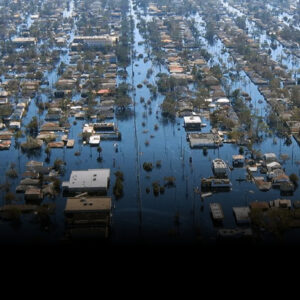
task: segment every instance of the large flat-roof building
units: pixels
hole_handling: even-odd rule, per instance
[[[35,45],[37,43],[37,39],[33,37],[17,37],[13,39],[12,42],[18,46],[24,46]]]
[[[99,48],[107,46],[113,46],[116,41],[117,41],[117,37],[116,36],[104,35],[100,35],[98,36],[75,36],[73,42],[79,44],[81,44],[87,47],[94,48]]]
[[[84,197],[77,197],[79,198],[74,197],[68,198],[67,201],[64,213],[67,218],[72,219],[72,221],[80,219],[80,220],[85,219],[90,220],[94,219],[107,221],[110,217],[112,205],[111,197]]]
[[[109,186],[110,176],[110,169],[87,169],[89,170],[72,171],[70,176],[70,180],[62,183],[62,187],[64,191],[72,193],[81,192],[86,192],[106,194]]]
[[[107,238],[110,230],[111,220],[112,201],[111,197],[100,197],[80,196],[78,197],[72,197],[67,199],[66,206],[64,211],[66,224],[67,226],[67,231],[72,238]]]

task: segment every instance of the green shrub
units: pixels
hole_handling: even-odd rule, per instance
[[[148,172],[151,171],[152,171],[153,167],[152,163],[148,162],[144,162],[143,165],[143,169]]]
[[[292,173],[289,177],[290,181],[294,184],[297,185],[299,180],[298,176],[294,173]]]
[[[154,195],[157,196],[158,195],[160,190],[160,186],[158,182],[154,182],[152,183],[153,191]]]

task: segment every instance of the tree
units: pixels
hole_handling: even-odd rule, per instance
[[[245,30],[246,28],[246,18],[244,17],[237,17],[235,21],[237,26],[241,29]]]
[[[55,171],[60,172],[58,173],[63,174],[64,172],[64,166],[65,162],[64,164],[63,160],[59,159],[56,159],[54,162],[54,163],[53,167]]]
[[[213,76],[217,78],[219,80],[221,79],[223,74],[222,75],[222,71],[219,65],[214,65],[211,69],[210,71],[212,72]]]
[[[294,86],[291,91],[291,101],[292,101],[294,105],[299,107],[300,105],[300,90],[299,86]]]
[[[132,100],[131,99],[128,95],[129,87],[129,85],[125,83],[122,83],[117,87],[116,92],[116,96],[115,105],[119,108],[123,110],[125,110],[128,106],[132,104]]]
[[[162,114],[165,116],[173,118],[176,116],[176,104],[174,98],[168,95],[169,96],[166,96],[162,104],[161,105]]]
[[[298,185],[299,178],[298,177],[295,173],[291,173],[293,174],[290,174],[289,178],[290,180],[294,185]]]
[[[38,130],[38,120],[36,116],[33,116],[30,122],[28,123],[26,127],[29,132],[32,136],[37,134]]]
[[[126,95],[122,97],[117,97],[115,101],[115,105],[122,110],[124,110],[129,107],[132,103],[132,101],[130,97]]]
[[[124,177],[123,172],[119,171],[117,171],[116,173],[115,171],[116,180],[113,190],[113,192],[116,197],[117,198],[121,197],[123,194],[123,185]]]
[[[100,154],[101,156],[102,149],[99,145],[97,148],[98,155],[98,159],[96,160],[101,161],[102,160]]]
[[[50,160],[51,153],[51,149],[48,145],[45,149],[45,153],[47,156],[46,160],[49,162]]]

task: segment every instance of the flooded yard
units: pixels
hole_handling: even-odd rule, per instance
[[[287,199],[293,202],[300,199],[300,192],[297,186],[292,194],[283,195],[279,188],[272,188],[267,191],[260,190],[253,177],[267,177],[258,170],[249,172],[245,164],[241,167],[233,167],[233,155],[243,154],[247,161],[253,160],[253,152],[274,153],[287,176],[294,174],[300,177],[300,151],[296,139],[281,136],[269,128],[258,129],[260,140],[252,144],[251,150],[245,145],[228,142],[228,134],[225,129],[223,146],[192,148],[188,139],[184,119],[177,114],[173,119],[162,114],[162,106],[168,94],[159,91],[153,92],[163,74],[169,77],[173,74],[167,59],[183,55],[183,49],[161,47],[161,53],[146,39],[148,31],[144,32],[142,25],[148,26],[152,22],[167,21],[177,14],[173,11],[166,13],[143,8],[138,1],[130,0],[126,15],[130,25],[129,64],[125,66],[117,62],[116,83],[118,87],[128,83],[132,104],[124,109],[115,107],[113,117],[104,121],[114,123],[121,135],[120,139],[100,139],[101,149],[82,142],[82,134],[85,124],[95,123],[97,119],[75,116],[83,111],[81,106],[73,115],[69,114],[66,121],[70,124],[68,131],[58,131],[59,139],[66,133],[68,140],[74,140],[74,148],[53,148],[47,153],[45,143],[38,151],[24,152],[19,145],[27,140],[26,134],[18,138],[14,135],[10,149],[0,151],[0,182],[3,186],[0,192],[0,206],[8,204],[6,193],[15,191],[27,169],[26,164],[32,160],[42,162],[48,167],[53,166],[58,159],[63,160],[63,171],[60,177],[61,182],[68,181],[73,170],[110,169],[111,175],[107,195],[112,197],[111,224],[109,242],[116,245],[141,243],[148,244],[183,244],[216,243],[220,229],[244,229],[237,222],[234,207],[249,207],[251,203],[272,201],[276,199]],[[219,84],[225,96],[214,99],[228,98],[230,108],[234,102],[232,95],[237,89],[252,100],[243,102],[251,115],[253,131],[261,119],[266,123],[272,108],[258,86],[234,58],[235,53],[223,43],[216,33],[211,42],[207,37],[209,19],[199,5],[195,5],[196,11],[180,15],[180,21],[188,28],[192,21],[198,32],[193,38],[209,56],[203,68],[219,67],[222,74]],[[54,93],[57,89],[57,82],[64,77],[61,68],[78,67],[80,63],[75,59],[74,38],[79,36],[78,27],[82,26],[79,5],[82,1],[66,1],[61,15],[66,21],[59,25],[69,25],[63,46],[52,45],[51,52],[56,50],[60,53],[54,67],[47,66],[43,70],[44,82],[30,102],[26,114],[22,119],[22,130],[26,131],[26,127],[35,115],[40,128],[50,111],[39,109],[39,105],[55,101]],[[55,198],[45,197],[42,203],[55,205],[55,210],[45,222],[36,221],[31,214],[22,214],[21,222],[13,223],[4,220],[0,220],[0,237],[2,241],[25,244],[34,242],[47,244],[70,243],[70,237],[66,227],[64,212],[68,198],[61,190]],[[266,31],[261,29],[250,19],[246,18],[246,29],[248,36],[258,42],[260,48],[268,52],[271,59],[285,66],[286,71],[299,77],[299,59],[291,53],[285,53],[286,48],[279,42],[271,38]],[[214,177],[213,162],[218,157],[226,163],[231,189],[225,190],[219,189],[207,192],[201,191],[202,179]],[[212,121],[212,113],[220,107],[208,106],[195,112],[201,119],[201,133],[221,132]],[[197,84],[193,81],[178,89],[178,93],[185,99],[196,99],[199,92]],[[220,203],[223,213],[222,225],[214,223],[211,213],[212,203]],[[78,106],[85,88],[74,89],[66,107]],[[114,187],[117,180],[116,171],[123,172],[124,178],[122,196],[114,197]],[[225,8],[225,13],[233,17],[245,15],[225,1],[220,1]],[[82,88],[87,80],[83,76],[92,64],[87,58],[84,64],[85,71],[81,71],[76,84]],[[96,107],[107,100],[103,87],[93,99]],[[33,25],[32,14],[23,15],[24,30],[29,30]],[[300,234],[297,227],[283,237],[288,241],[292,241]],[[5,174],[12,164],[19,175],[15,178],[10,178]],[[12,204],[25,204],[24,196],[17,193]],[[2,74],[2,84],[8,80],[7,75],[15,76],[15,71]],[[103,10],[109,6],[109,1],[97,1]],[[45,41],[41,39],[35,47],[41,51]],[[104,60],[104,56],[98,55],[93,60]],[[191,48],[189,54],[197,53],[198,49]],[[16,29],[16,36],[20,34],[21,26]],[[162,31],[167,29],[164,23]],[[275,43],[276,49],[271,48]]]

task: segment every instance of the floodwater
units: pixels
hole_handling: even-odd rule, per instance
[[[263,49],[266,53],[270,53],[270,58],[278,63],[282,65],[286,68],[286,72],[291,72],[293,78],[300,78],[299,70],[300,66],[300,61],[298,57],[289,51],[277,40],[269,36],[266,31],[258,27],[255,22],[250,20],[244,13],[239,10],[223,0],[219,0],[222,4],[232,16],[237,17],[246,17],[246,29],[249,36],[259,43],[261,49]]]
[[[81,145],[78,137],[85,121],[79,120],[72,126],[68,137],[77,141],[73,149],[52,149],[50,161],[44,165],[52,165],[56,157],[66,161],[65,174],[60,180],[68,180],[72,170],[81,170],[91,168],[111,168],[111,182],[108,194],[113,195],[112,190],[115,180],[114,172],[121,170],[124,174],[124,196],[118,200],[113,197],[112,228],[110,240],[113,244],[133,243],[140,241],[147,243],[177,243],[190,244],[203,240],[214,243],[217,229],[213,226],[208,203],[219,202],[222,206],[225,215],[224,228],[236,228],[232,207],[249,205],[251,201],[268,201],[280,198],[279,190],[272,189],[268,192],[260,192],[253,183],[236,181],[241,177],[245,178],[247,172],[244,168],[231,170],[229,177],[233,185],[232,191],[216,193],[202,201],[200,195],[194,192],[195,187],[200,187],[200,178],[212,176],[211,161],[215,158],[220,157],[231,165],[231,156],[238,153],[239,146],[226,143],[218,149],[209,149],[206,157],[200,149],[190,149],[183,125],[183,119],[169,120],[161,117],[160,108],[164,96],[160,95],[144,108],[144,104],[140,103],[140,96],[148,100],[151,96],[149,90],[143,82],[147,80],[151,83],[155,83],[158,72],[167,72],[166,68],[153,65],[151,59],[145,63],[143,59],[134,58],[131,65],[127,67],[128,76],[126,81],[135,87],[131,95],[134,102],[132,109],[124,114],[117,113],[114,120],[117,124],[122,135],[122,140],[118,142],[119,152],[114,151],[114,141],[101,141],[103,162],[97,162],[98,155],[97,149]],[[55,243],[62,241],[65,235],[64,212],[66,198],[61,195],[55,199],[45,199],[44,203],[56,203],[55,213],[51,218],[51,223],[45,228],[31,221],[32,216],[23,216],[21,225],[15,227],[5,221],[0,223],[0,241]],[[255,146],[263,152],[274,152],[278,157],[282,154],[288,154],[290,158],[283,165],[288,175],[292,173],[300,174],[299,166],[295,163],[300,159],[299,147],[294,140],[288,147],[282,139],[277,138],[277,143],[273,144],[273,137],[265,137],[262,143]],[[0,152],[1,183],[5,182],[5,172],[11,162],[15,162],[20,175],[25,171],[26,162],[31,159],[45,161],[44,147],[36,157],[23,154],[19,148],[15,148],[13,140],[11,150]],[[257,87],[242,70],[237,80],[233,81],[227,77],[232,90],[240,88],[252,97],[253,109],[257,109],[264,117],[269,107],[266,102],[259,104],[258,99],[264,100]],[[211,45],[203,38],[201,38],[205,48],[213,55],[210,65],[225,61],[231,69],[235,66],[229,54],[220,40],[216,38],[215,44]],[[144,44],[140,43],[144,41],[137,27],[138,17],[131,1],[131,10],[134,22],[134,37],[133,52],[147,56]],[[163,185],[165,176],[174,176],[176,180],[175,186],[166,188],[164,194],[154,195],[152,189],[152,182],[158,182]],[[33,99],[22,124],[27,124],[35,114],[42,121],[46,113],[39,115]],[[199,24],[199,30],[205,34],[205,28],[201,14],[193,16]],[[152,162],[155,168],[150,172],[146,172],[142,166],[144,162]],[[48,76],[51,87],[58,78],[56,71]],[[299,199],[300,192],[297,188],[293,196],[285,197],[294,200]],[[12,180],[11,190],[14,190],[21,178]],[[209,120],[204,120],[208,125],[202,132],[208,132],[211,128]],[[150,78],[146,78],[147,70],[152,67],[153,73]],[[68,49],[61,59],[68,63]],[[1,204],[4,204],[4,192],[1,191]],[[157,161],[161,161],[161,168],[155,166]],[[69,122],[73,125],[74,118],[70,117]],[[159,130],[154,130],[155,123],[159,126]],[[73,155],[78,151],[82,152],[80,156]],[[43,95],[43,101],[47,101],[47,95]],[[143,84],[142,88],[136,88],[139,83]],[[150,193],[146,193],[146,188],[150,188]],[[118,77],[118,83],[124,81]],[[26,138],[20,138],[21,143]],[[148,112],[151,106],[152,113]],[[191,156],[192,163],[188,162]],[[22,197],[20,203],[24,202]],[[144,144],[148,141],[149,145]]]

